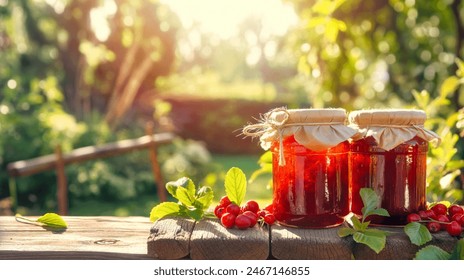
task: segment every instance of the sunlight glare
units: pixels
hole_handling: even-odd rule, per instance
[[[206,33],[212,33],[223,39],[227,39],[237,34],[239,24],[248,18],[253,17],[261,19],[263,30],[263,35],[267,37],[274,35],[281,36],[287,32],[289,27],[296,24],[298,20],[296,15],[293,9],[290,5],[282,3],[281,0],[194,0],[162,0],[161,2],[170,7],[178,16],[185,28],[191,27],[197,24],[202,31]]]

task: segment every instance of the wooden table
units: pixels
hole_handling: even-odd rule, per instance
[[[396,233],[387,237],[387,246],[379,255],[364,245],[353,242],[351,238],[340,238],[337,234],[339,227],[327,229],[300,229],[284,227],[277,225],[260,227],[244,230],[226,229],[220,225],[216,219],[207,219],[197,222],[181,218],[166,218],[153,223],[146,217],[64,217],[69,226],[65,232],[54,232],[35,225],[20,223],[11,216],[0,217],[0,259],[192,259],[196,260],[215,259],[280,259],[284,260],[293,259],[320,259],[324,260],[339,259],[412,259],[419,248],[411,243],[401,228],[387,228]],[[426,245],[436,245],[450,252],[458,240],[450,236],[445,232],[433,234],[434,239]]]

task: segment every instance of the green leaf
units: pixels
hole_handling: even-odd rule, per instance
[[[226,174],[225,181],[225,191],[227,196],[229,197],[230,201],[235,203],[240,206],[245,197],[247,184],[246,177],[242,170],[236,167],[232,167]]]
[[[363,188],[361,189],[360,190],[360,195],[362,199],[364,207],[361,210],[364,219],[370,215],[377,214],[375,215],[385,213],[381,210],[374,211],[379,207],[380,203],[380,199],[373,189],[369,188]]]
[[[180,204],[173,202],[163,202],[152,208],[151,212],[150,213],[150,221],[154,222],[155,221],[166,216],[172,216],[170,215],[179,216],[182,209]]]
[[[423,248],[416,253],[415,260],[446,260],[450,259],[450,254],[442,249],[434,245],[430,245]]]
[[[55,213],[46,213],[46,214],[38,218],[37,221],[45,225],[46,226],[58,229],[65,229],[67,228],[67,224],[61,216]]]
[[[171,181],[166,184],[166,188],[171,195],[182,203],[188,206],[192,205],[195,199],[195,185],[192,180],[186,177],[182,177],[176,181]]]
[[[361,232],[356,232],[353,234],[353,238],[355,242],[364,244],[366,245],[373,250],[378,254],[385,246],[386,242],[386,233],[380,230],[374,229],[366,229],[365,231]]]
[[[390,216],[387,210],[383,208],[377,208],[379,209],[375,209],[370,212],[369,215],[375,215],[388,217]]]
[[[354,229],[358,231],[358,230],[362,230],[363,227],[361,221],[356,217],[358,216],[353,215],[350,220],[351,220],[352,224]]]
[[[192,206],[194,202],[195,198],[194,199],[194,194],[189,193],[187,189],[183,187],[178,187],[176,191],[176,198],[183,204],[187,206]]]
[[[421,246],[432,240],[432,236],[426,226],[423,225],[417,222],[411,222],[413,223],[409,223],[404,227],[404,231],[409,238],[411,242],[412,243],[418,246]]]
[[[339,229],[338,234],[339,237],[345,237],[351,235],[353,235],[356,231],[357,230],[347,227],[343,227]]]
[[[187,215],[197,221],[200,221],[202,219],[203,215],[204,212],[202,208],[189,207],[188,212],[187,210]]]
[[[456,246],[452,252],[450,256],[450,259],[453,260],[464,260],[464,239],[460,239],[457,243]]]
[[[319,0],[312,6],[312,11],[318,13],[325,15],[329,15],[333,13],[339,6],[343,4],[346,0]]]
[[[204,210],[208,209],[211,204],[213,200],[214,196],[213,190],[208,186],[204,186],[199,189],[196,197],[195,206],[200,207],[200,205],[198,205],[198,203],[202,205],[201,206],[202,209]]]
[[[442,84],[440,88],[440,95],[442,98],[446,98],[448,95],[456,90],[460,83],[459,79],[455,76],[451,76],[447,78],[446,78]]]
[[[195,185],[192,180],[187,177],[183,177],[175,181],[173,181],[166,183],[166,188],[168,191],[173,197],[178,199],[177,194],[177,189],[180,187],[184,188],[188,194],[188,196],[192,197],[192,199],[195,195]]]

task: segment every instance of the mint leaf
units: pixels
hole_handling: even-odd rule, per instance
[[[164,202],[159,204],[153,208],[152,209],[150,213],[150,221],[154,222],[157,220],[166,216],[173,215],[180,215],[182,209],[180,204],[173,202]]]
[[[464,260],[464,239],[460,239],[457,243],[456,246],[452,252],[450,258],[452,260]]]
[[[46,213],[46,214],[38,218],[37,221],[43,224],[46,226],[58,229],[66,229],[67,227],[67,225],[63,218],[59,215],[55,213]]]
[[[242,170],[236,167],[232,167],[226,174],[225,181],[225,191],[231,202],[233,202],[238,205],[242,205],[241,204],[245,197],[247,184],[246,177]]]
[[[386,242],[386,233],[380,230],[374,229],[366,229],[366,230],[362,232],[358,231],[353,234],[353,238],[355,242],[364,244],[371,248],[373,250],[378,254],[385,246]]]
[[[411,242],[412,243],[418,246],[421,246],[432,240],[432,236],[426,226],[423,225],[417,222],[412,222],[408,224],[404,227],[404,231],[409,238]]]
[[[370,211],[369,215],[373,215],[384,216],[388,217],[390,216],[387,210],[383,208],[377,208],[379,209],[375,209],[371,211]]]
[[[442,249],[434,245],[430,245],[423,248],[416,253],[415,260],[446,260],[450,259],[450,254]]]

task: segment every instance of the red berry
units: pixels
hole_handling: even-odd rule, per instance
[[[456,214],[464,214],[464,210],[461,206],[454,204],[452,205],[448,208],[449,215],[451,216],[451,217]]]
[[[260,210],[259,205],[256,201],[252,200],[248,200],[242,208],[242,209],[243,212],[248,211],[252,211],[250,212],[256,213]]]
[[[420,215],[421,220],[428,220],[429,218],[426,212],[427,211],[421,210],[418,212],[419,217]]]
[[[256,224],[258,219],[258,215],[250,211],[246,211],[242,214],[246,216],[250,219],[251,225],[250,223],[250,227],[252,227]]]
[[[241,214],[240,214],[236,217],[235,222],[236,227],[242,230],[243,230],[250,227],[251,223],[251,222],[250,218],[245,215]]]
[[[272,214],[266,214],[264,217],[264,222],[269,225],[270,225],[274,224],[275,220],[275,216]]]
[[[420,215],[415,213],[412,213],[408,215],[407,218],[408,223],[415,222],[417,222],[421,220],[421,216]]]
[[[440,231],[441,227],[439,223],[437,222],[429,222],[427,225],[428,230],[432,233],[435,233]]]
[[[234,214],[228,213],[224,213],[221,218],[221,222],[223,226],[227,228],[231,228],[235,225],[236,217]]]
[[[436,215],[436,216],[441,215],[446,215],[447,213],[447,207],[443,204],[440,203],[436,204],[430,208]]]
[[[220,206],[222,205],[217,205],[214,210],[214,213],[216,217],[220,219],[222,216],[226,211],[225,211],[224,207]]]
[[[226,207],[231,203],[230,198],[229,200],[228,196],[224,196],[220,199],[219,204],[220,205],[225,208]]]
[[[240,208],[237,204],[233,203],[230,203],[226,208],[226,212],[229,213],[233,214],[237,216],[239,213],[240,215]]]
[[[261,210],[259,211],[258,211],[257,215],[260,217],[264,217],[265,215],[269,213],[269,212],[265,210]]]
[[[431,219],[436,220],[437,216],[433,210],[429,209],[430,210],[426,210],[425,213],[429,219]]]
[[[455,221],[453,221],[447,225],[446,229],[448,233],[452,236],[460,236],[461,234],[462,229],[461,225],[457,222]]]
[[[449,222],[449,218],[445,215],[438,215],[437,220],[437,221],[441,222],[441,229],[444,230],[445,230],[447,225]]]
[[[464,223],[464,220],[462,219],[464,216],[464,214],[456,213],[458,214],[454,214],[451,218],[451,221],[455,221],[462,225],[464,224],[461,224],[461,219]]]

